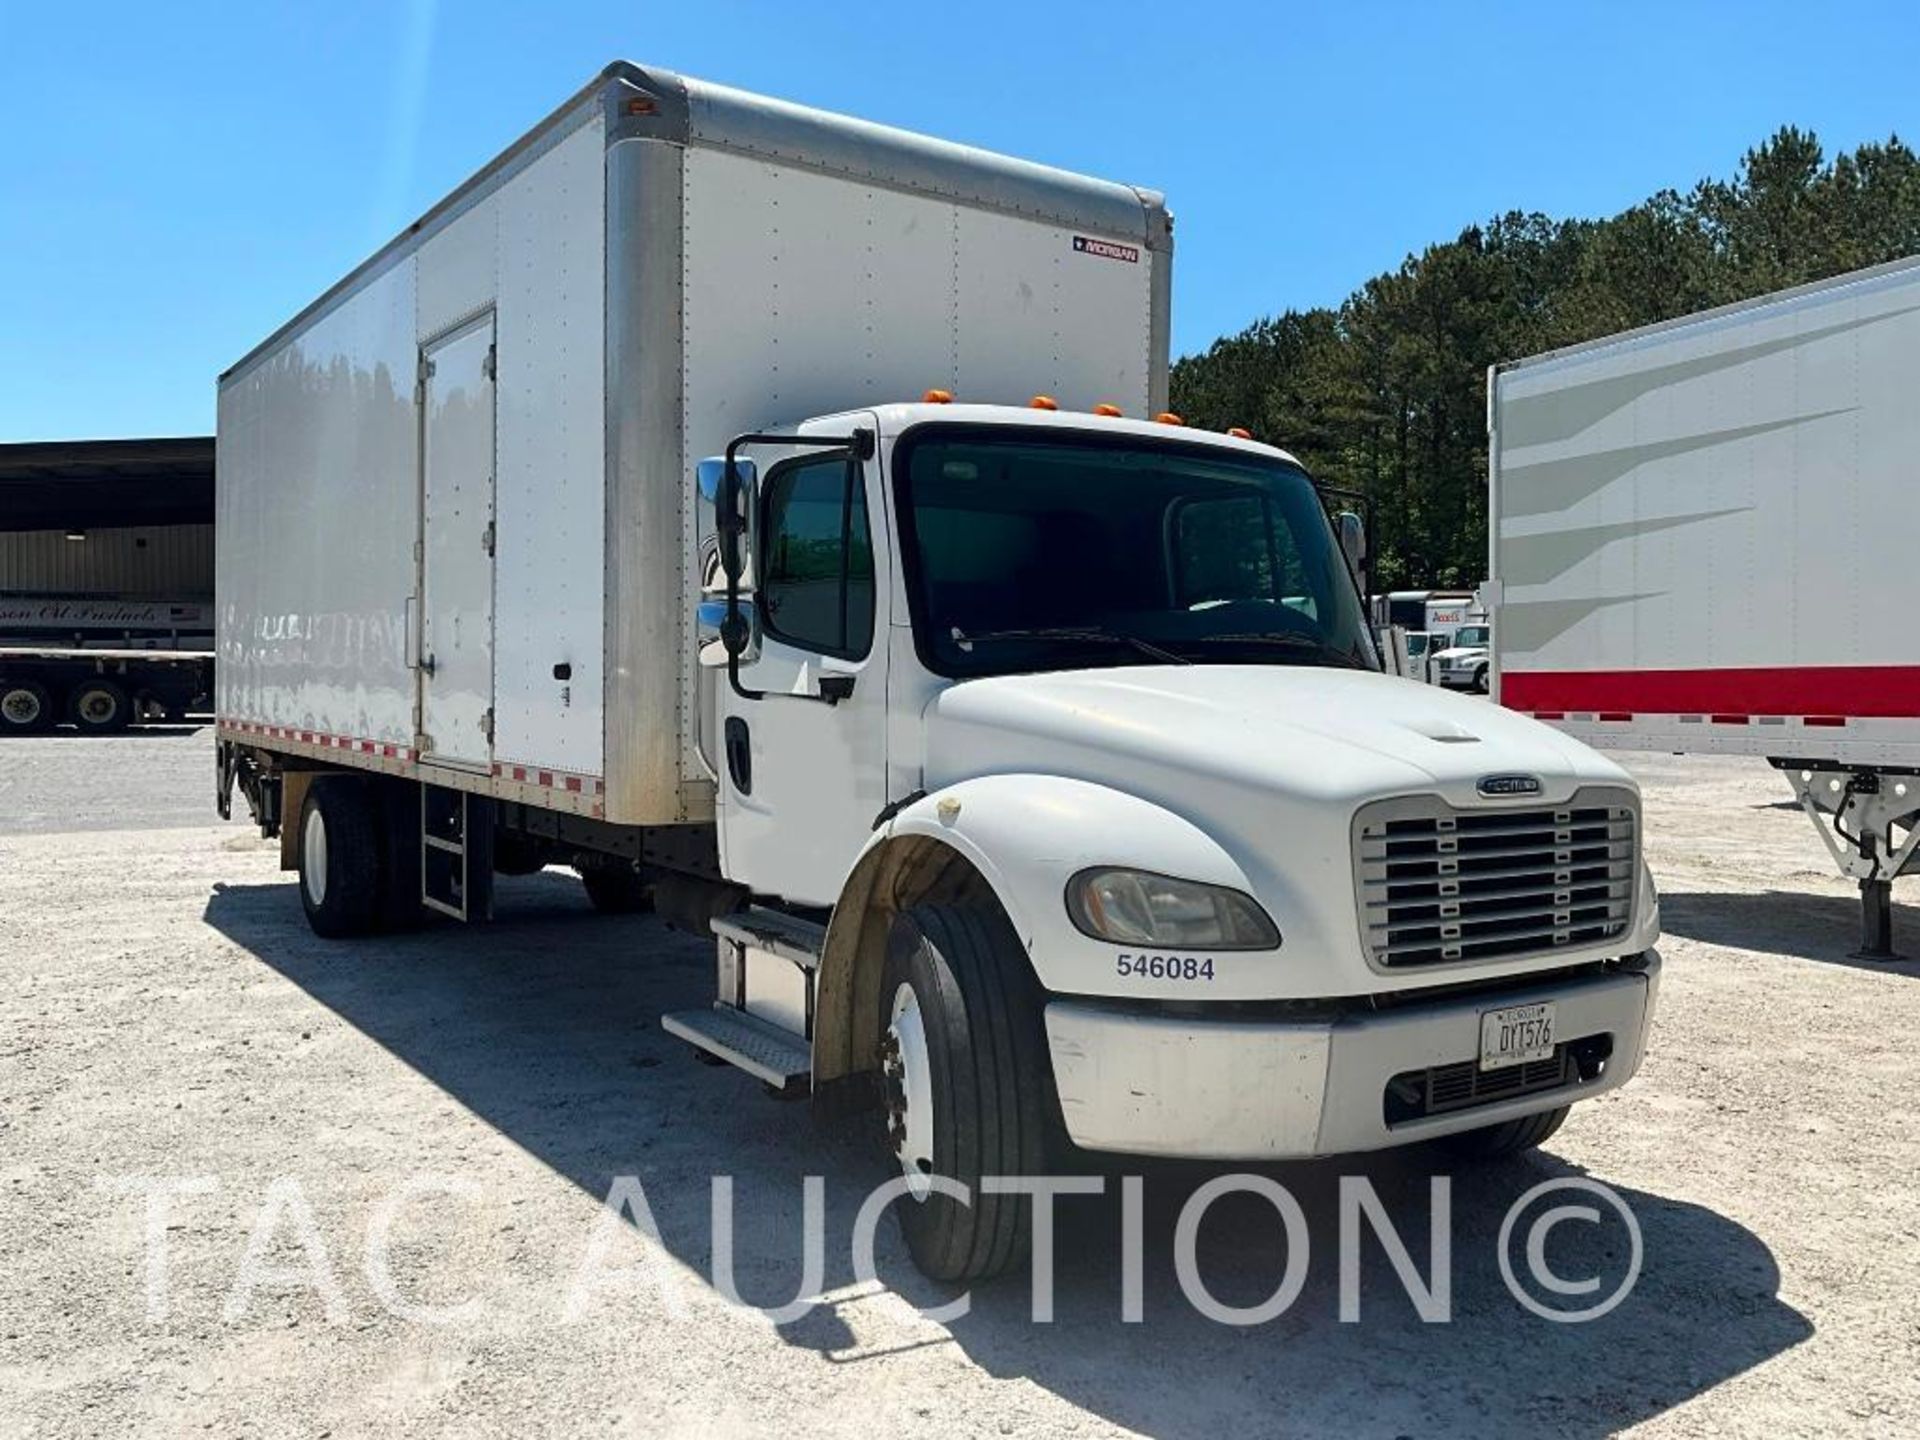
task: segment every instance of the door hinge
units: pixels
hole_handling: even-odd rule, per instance
[[[417,404],[424,405],[428,381],[434,373],[434,362],[423,353],[418,360],[416,374],[415,399]]]
[[[489,745],[493,744],[495,727],[494,710],[490,707],[483,714],[481,718],[481,730]]]
[[[490,344],[488,351],[483,361],[482,369],[485,377],[491,381],[496,379],[497,371],[497,344]]]
[[[495,555],[496,534],[495,522],[489,520],[482,533],[481,542],[484,553],[490,557]]]

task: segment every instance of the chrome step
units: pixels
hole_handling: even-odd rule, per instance
[[[818,967],[826,936],[825,927],[778,911],[757,907],[753,907],[714,918],[710,926],[716,936],[772,953],[810,970]]]
[[[709,1009],[663,1013],[661,1023],[665,1031],[742,1069],[782,1092],[802,1091],[809,1086],[811,1066],[810,1050],[806,1039],[729,1006],[717,1004]]]

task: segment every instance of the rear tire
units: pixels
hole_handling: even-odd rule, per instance
[[[997,1275],[1026,1256],[1031,1238],[1031,1200],[1026,1196],[983,1194],[979,1185],[984,1176],[1036,1176],[1048,1173],[1052,1087],[1041,1020],[1040,994],[1019,941],[998,909],[978,904],[922,904],[897,916],[890,933],[876,1020],[881,1044],[887,1137],[911,1188],[919,1177],[938,1174],[968,1187],[972,1205],[923,1189],[893,1203],[912,1258],[923,1274],[940,1281],[970,1281]]]
[[[650,912],[653,907],[652,884],[640,873],[624,864],[589,865],[579,871],[587,894],[595,910],[603,914],[633,914]]]
[[[22,734],[43,732],[53,724],[54,707],[49,693],[44,686],[30,680],[12,680],[0,683],[0,733]]]
[[[311,929],[323,938],[342,938],[364,934],[375,928],[383,904],[381,814],[371,785],[360,776],[328,774],[316,777],[309,785],[299,820],[299,871],[301,900]]]
[[[112,680],[96,677],[77,684],[68,697],[68,713],[72,723],[83,732],[102,734],[123,731],[132,721],[132,703],[125,691]]]
[[[1564,1106],[1557,1109],[1522,1117],[1495,1125],[1443,1137],[1434,1142],[1443,1150],[1457,1159],[1476,1162],[1496,1161],[1536,1148],[1558,1131],[1570,1113],[1570,1107]]]

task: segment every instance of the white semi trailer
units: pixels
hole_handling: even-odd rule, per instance
[[[1920,257],[1497,367],[1489,376],[1491,586],[1496,605],[1493,664],[1497,697],[1596,746],[1763,756],[1783,772],[1843,871],[1860,883],[1864,904],[1863,956],[1892,959],[1890,881],[1920,866],[1920,641],[1900,583],[1912,573],[1920,442]]]
[[[358,934],[432,911],[484,916],[494,872],[571,864],[602,908],[645,907],[718,940],[715,1004],[662,1022],[695,1045],[823,1108],[879,1107],[910,1194],[898,1206],[915,1261],[936,1277],[986,1275],[1021,1253],[1028,1202],[981,1188],[986,1177],[1044,1173],[1061,1149],[1236,1159],[1300,1158],[1438,1139],[1479,1158],[1537,1145],[1577,1100],[1621,1086],[1637,1068],[1657,988],[1657,899],[1639,857],[1639,795],[1622,770],[1546,725],[1380,673],[1351,566],[1311,479],[1280,449],[1182,428],[1165,414],[1170,225],[1159,196],[619,64],[221,378],[218,458],[219,794],[240,786],[322,935]]]

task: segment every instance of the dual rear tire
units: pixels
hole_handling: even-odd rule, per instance
[[[134,720],[133,703],[125,689],[113,680],[96,676],[80,682],[65,697],[66,718],[83,733],[107,734],[122,731]],[[41,683],[27,678],[0,682],[0,733],[38,733],[51,728],[58,717],[59,707],[53,694]]]

